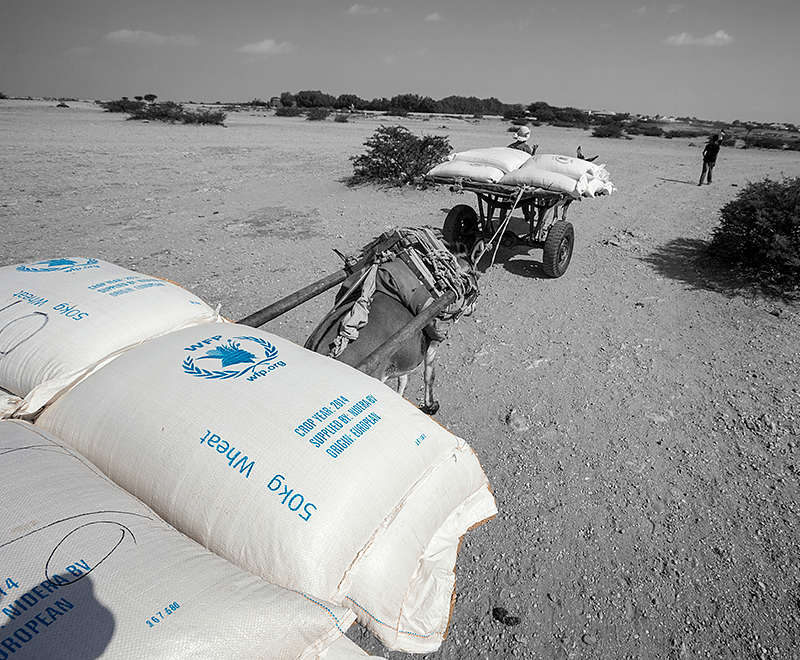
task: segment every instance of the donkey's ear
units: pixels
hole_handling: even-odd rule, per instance
[[[486,251],[486,244],[483,239],[479,239],[475,244],[469,254],[469,259],[473,267],[477,267],[478,264],[483,255]]]

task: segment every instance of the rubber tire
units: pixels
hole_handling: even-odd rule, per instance
[[[571,223],[561,220],[555,223],[551,228],[546,239],[543,250],[543,270],[549,277],[556,278],[561,277],[566,271],[570,263],[574,247],[574,229]]]
[[[444,240],[453,248],[457,248],[458,244],[463,244],[466,252],[471,251],[479,236],[479,230],[477,213],[471,206],[464,204],[460,204],[453,207],[448,213],[445,219],[442,232]]]

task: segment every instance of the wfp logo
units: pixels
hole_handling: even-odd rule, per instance
[[[83,258],[79,259],[54,259],[28,264],[24,264],[17,266],[16,270],[26,272],[43,272],[66,271],[75,270],[87,267],[95,267],[99,260],[91,258]]]
[[[222,336],[214,336],[185,348],[184,350],[194,352],[205,352],[198,357],[189,356],[183,362],[183,369],[187,374],[200,378],[212,380],[225,380],[245,377],[249,381],[253,381],[278,368],[287,366],[283,361],[277,360],[279,350],[263,338],[248,336],[235,337],[221,342]],[[202,361],[210,361],[203,362],[201,366],[197,364]]]

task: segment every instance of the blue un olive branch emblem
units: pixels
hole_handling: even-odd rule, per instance
[[[275,360],[278,354],[278,349],[263,338],[248,336],[230,338],[227,342],[209,349],[202,357],[195,358],[187,357],[183,362],[183,368],[186,373],[196,377],[218,380],[234,379],[254,372],[260,367]],[[222,369],[205,369],[196,365],[197,361],[210,359],[219,361]],[[259,353],[263,350],[263,357],[259,358],[256,354],[243,348],[241,342],[254,342],[260,348]],[[236,367],[240,367],[233,369],[226,369],[226,367]]]
[[[98,264],[98,260],[93,258],[67,259],[52,259],[34,263],[23,264],[16,267],[16,271],[27,272],[49,272],[67,270]]]

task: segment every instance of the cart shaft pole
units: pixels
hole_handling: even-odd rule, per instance
[[[259,327],[342,282],[351,275],[362,270],[372,263],[376,255],[390,248],[400,241],[400,235],[396,232],[385,232],[380,238],[378,243],[372,246],[371,252],[356,262],[347,266],[288,296],[236,322],[253,327]]]
[[[344,281],[351,274],[347,269],[341,269],[310,285],[236,322],[253,327],[259,327]]]
[[[394,335],[356,366],[357,369],[371,376],[377,377],[382,366],[412,335],[419,331],[448,306],[455,302],[456,296],[453,291],[448,290]]]

